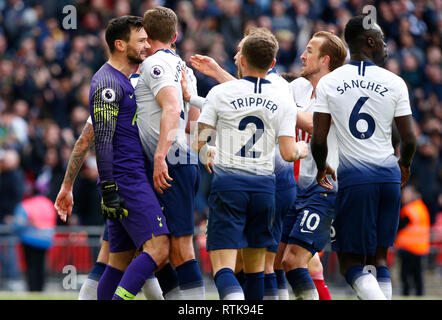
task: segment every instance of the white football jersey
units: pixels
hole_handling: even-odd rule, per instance
[[[198,122],[207,124],[216,128],[216,143],[215,166],[227,172],[236,174],[273,175],[275,145],[279,136],[295,136],[296,110],[293,106],[293,99],[287,94],[283,94],[279,84],[271,82],[266,79],[251,77],[244,77],[243,79],[230,81],[213,87],[208,94]]]
[[[355,184],[385,182],[400,182],[400,173],[391,140],[392,130],[392,123],[395,117],[403,116],[411,114],[408,92],[405,82],[399,77],[391,72],[372,63],[359,61],[346,64],[321,78],[316,89],[316,97],[315,112],[330,113],[336,127],[336,131],[339,147],[339,168],[338,175],[340,187]]]
[[[291,86],[297,110],[313,114],[314,110],[315,99],[311,98],[313,89],[311,82],[304,78],[300,77],[291,82]],[[295,173],[298,178],[298,192],[302,194],[309,191],[312,187],[317,185],[316,177],[317,173],[317,168],[311,152],[310,151],[306,158],[299,160],[299,166]],[[334,124],[332,124],[327,138],[328,151],[327,162],[334,170],[337,170],[339,163],[338,148],[336,134],[336,129]],[[297,128],[296,131],[296,141],[304,141],[310,145],[312,135],[307,132]],[[334,186],[334,190],[336,190],[336,183],[331,180]]]
[[[130,75],[129,79],[133,87],[136,88],[136,86],[138,82],[140,75],[141,74],[135,73]]]
[[[156,99],[157,95],[162,88],[172,86],[176,89],[180,105],[181,112],[179,125],[176,134],[175,140],[168,154],[167,159],[170,164],[185,163],[188,161],[186,155],[189,150],[186,137],[185,130],[188,118],[189,105],[184,103],[182,96],[181,80],[182,76],[182,72],[181,67],[187,68],[185,64],[177,54],[170,50],[160,50],[151,56],[145,59],[141,66],[140,75],[135,91],[137,106],[137,123],[143,148],[150,160],[152,160],[158,143],[160,131],[160,125],[162,113],[162,109]],[[178,158],[176,152],[179,149],[179,156]],[[191,86],[193,92],[194,83]],[[190,81],[194,81],[193,77]]]

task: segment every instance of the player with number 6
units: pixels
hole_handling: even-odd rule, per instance
[[[345,40],[350,48],[351,62],[322,77],[317,85],[312,142],[312,153],[318,169],[317,183],[328,188],[330,183],[326,176],[327,138],[332,118],[336,129],[336,134],[339,145],[339,163],[338,174],[339,188],[336,200],[336,218],[334,222],[336,237],[331,247],[338,253],[341,271],[360,299],[391,299],[391,283],[390,276],[386,263],[388,248],[393,244],[398,226],[401,192],[400,187],[406,184],[409,178],[411,161],[415,152],[416,140],[412,126],[412,120],[408,89],[403,79],[381,67],[387,56],[386,46],[381,28],[375,23],[365,25],[366,16],[357,16],[350,19],[345,28]],[[392,125],[394,121],[401,136],[401,151],[400,160],[396,158],[392,144]],[[367,271],[366,265],[370,265],[371,272]]]

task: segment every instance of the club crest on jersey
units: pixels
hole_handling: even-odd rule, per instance
[[[158,65],[154,66],[153,66],[150,73],[152,77],[156,79],[161,77],[163,75],[164,71],[162,67]]]
[[[115,101],[116,95],[115,91],[111,88],[107,88],[102,91],[102,96],[103,100],[107,102],[111,102]]]

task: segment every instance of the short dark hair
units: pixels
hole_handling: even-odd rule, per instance
[[[344,34],[344,36],[345,40],[349,47],[355,46],[360,39],[360,36],[364,34],[367,30],[364,27],[363,23],[365,16],[363,15],[359,15],[354,17],[349,20],[345,27]]]
[[[270,35],[262,32],[256,32],[252,33],[245,37],[244,42],[242,46],[242,52],[250,68],[266,71],[269,69],[272,63],[276,56],[278,49],[278,43],[274,41],[274,37],[271,33]]]
[[[122,40],[128,42],[130,38],[130,34],[132,29],[140,30],[143,26],[143,19],[140,17],[127,15],[127,16],[118,17],[113,19],[109,22],[105,32],[105,39],[111,53],[115,52],[115,40]]]
[[[174,11],[168,8],[160,6],[154,8],[146,11],[143,19],[144,23],[144,27],[149,38],[153,40],[157,40],[163,43],[170,43],[172,42],[177,31],[178,19]]]

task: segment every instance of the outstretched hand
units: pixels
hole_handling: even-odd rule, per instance
[[[220,67],[218,63],[212,58],[211,57],[197,54],[196,54],[192,56],[191,55],[190,60],[192,67],[196,69],[200,72],[210,77],[215,78],[217,74],[218,69],[220,69]]]

